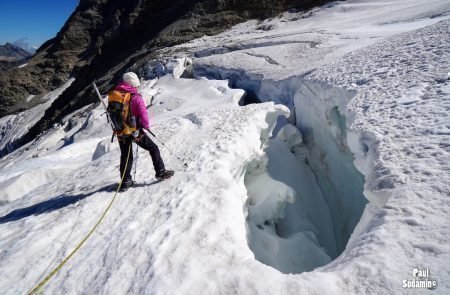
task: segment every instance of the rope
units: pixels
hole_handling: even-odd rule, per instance
[[[91,229],[88,233],[79,243],[71,253],[55,268],[38,284],[28,293],[31,294],[39,294],[39,290],[59,271],[67,262],[83,245],[86,242],[103,220],[107,213],[108,213],[114,202],[120,189],[125,176],[125,172],[128,165],[128,162],[131,150],[132,145],[130,142],[127,159],[124,171],[117,189],[114,196],[109,204],[95,225]]]
[[[134,176],[134,182],[136,182],[136,175],[137,169],[138,157],[139,153],[138,155],[138,149],[139,147],[136,143],[136,152],[135,161]]]

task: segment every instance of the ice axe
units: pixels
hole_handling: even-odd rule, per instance
[[[101,104],[104,108],[107,116],[107,120],[110,124],[113,130],[114,130],[114,126],[109,114],[107,107],[95,83],[94,81],[92,84],[98,97],[101,103]],[[112,143],[115,135],[114,132],[111,138],[111,141]]]

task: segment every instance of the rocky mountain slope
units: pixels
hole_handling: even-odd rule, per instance
[[[72,76],[77,80],[59,97],[47,111],[43,119],[36,124],[22,140],[27,142],[67,114],[92,102],[95,98],[88,88],[94,80],[99,81],[100,89],[107,90],[126,69],[132,69],[155,56],[158,49],[165,48],[206,35],[214,35],[240,22],[255,18],[268,18],[289,9],[306,9],[327,2],[326,0],[290,0],[284,1],[274,0],[256,1],[206,0],[174,1],[170,2],[158,0],[156,1],[80,0],[80,4],[54,39],[48,41],[42,45],[26,67],[13,69],[0,76],[0,117],[30,108],[40,101],[39,99],[25,100],[30,95],[40,96],[60,86]]]

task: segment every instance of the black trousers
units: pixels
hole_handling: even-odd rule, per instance
[[[149,152],[152,159],[153,164],[156,175],[157,174],[165,170],[164,163],[160,155],[160,152],[158,146],[143,132],[141,132],[140,136],[136,139],[132,137],[123,139],[119,139],[119,143],[121,152],[120,163],[120,178],[122,176],[127,165],[126,169],[124,178],[124,182],[132,180],[131,176],[131,172],[133,163],[133,149],[129,152],[130,147],[134,141],[139,146]],[[129,154],[128,164],[126,165],[128,152]]]

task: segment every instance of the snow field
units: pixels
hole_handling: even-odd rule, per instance
[[[95,235],[52,280],[45,288],[45,292],[79,293],[87,289],[100,292],[141,293],[150,290],[172,290],[221,292],[214,283],[207,280],[194,287],[190,283],[209,276],[199,266],[209,263],[224,265],[223,257],[236,257],[225,264],[239,265],[243,259],[252,259],[253,254],[247,248],[243,205],[246,199],[243,164],[254,152],[260,152],[261,136],[268,137],[279,115],[287,113],[285,108],[271,104],[242,108],[237,105],[236,93],[244,92],[229,89],[223,81],[192,80],[189,84],[196,84],[197,94],[193,96],[184,81],[167,78],[159,81],[160,94],[155,96],[155,103],[163,102],[174,86],[180,88],[177,99],[183,100],[179,108],[171,110],[156,108],[159,123],[153,129],[159,138],[190,163],[188,171],[179,170],[169,183],[152,184],[153,172],[149,156],[141,150],[138,165],[137,186],[119,197],[109,216]],[[56,142],[58,147],[48,146],[34,158],[30,156],[35,150],[20,150],[8,156],[8,160],[15,163],[18,175],[41,169],[48,157],[61,166],[77,161],[77,169],[65,171],[60,177],[50,178],[25,194],[16,189],[15,198],[1,207],[1,249],[11,249],[1,255],[0,269],[9,269],[0,287],[13,293],[26,292],[70,252],[103,210],[112,195],[111,183],[118,179],[118,148],[110,144],[106,129],[99,128],[100,123],[107,125],[100,109],[90,111],[81,111],[67,120],[73,127],[60,142],[52,138],[58,132],[49,132],[37,143]],[[177,168],[177,164],[161,146],[161,150],[168,167]],[[204,111],[204,101],[209,101],[211,108]],[[20,168],[20,164],[28,167],[25,173]],[[217,212],[228,212],[218,219]],[[29,158],[37,162],[29,167]],[[19,283],[11,284],[18,277],[22,278]],[[22,183],[17,179],[14,189]],[[28,226],[30,219],[38,222]],[[174,277],[167,277],[167,272],[173,273]],[[11,170],[3,170],[2,177]]]
[[[450,260],[448,244],[448,203],[445,196],[449,194],[450,190],[447,174],[449,153],[447,146],[448,136],[447,128],[449,95],[444,89],[449,84],[448,73],[450,52],[447,45],[449,41],[449,20],[424,28],[387,39],[378,44],[351,55],[323,70],[314,73],[312,78],[325,80],[335,85],[347,85],[358,92],[357,96],[349,103],[348,112],[353,114],[351,124],[353,130],[362,130],[358,146],[355,150],[357,167],[366,174],[365,195],[374,194],[389,201],[379,212],[371,210],[368,215],[374,215],[374,219],[365,227],[365,238],[374,240],[395,253],[386,258],[388,265],[392,263],[407,269],[417,267],[428,267],[432,273],[433,278],[438,280],[438,287],[435,292],[445,294],[450,286],[447,268],[443,266]],[[392,268],[389,276],[401,282],[403,274]],[[337,68],[341,69],[341,75],[330,78],[328,73]],[[371,143],[374,148],[366,153],[362,147]],[[369,57],[375,61],[369,63]],[[411,274],[407,274],[407,278],[411,279]]]
[[[254,21],[239,25],[219,36],[205,37],[179,47],[198,56],[193,64],[197,75],[230,80],[230,85],[243,88],[261,99],[286,105],[290,111],[289,119],[286,107],[269,103],[237,107],[244,91],[230,89],[224,81],[189,80],[164,77],[151,89],[144,83],[142,91],[155,104],[148,110],[154,117],[153,132],[189,164],[187,171],[161,147],[167,167],[179,169],[169,182],[152,184],[154,172],[147,154],[140,150],[137,174],[138,185],[120,197],[103,225],[87,244],[43,291],[51,293],[80,293],[207,294],[422,294],[429,291],[402,289],[402,279],[413,279],[413,268],[428,268],[439,285],[434,294],[447,294],[450,288],[448,235],[448,115],[449,1],[422,1],[414,0],[380,1],[355,0],[334,3],[305,15],[288,13],[262,23]],[[82,154],[79,168],[44,183],[28,192],[19,189],[26,177],[16,181],[17,193],[12,201],[4,202],[0,209],[0,287],[7,294],[24,293],[63,258],[86,232],[109,201],[111,184],[118,178],[118,143],[109,144],[110,133],[101,110],[92,111],[82,110],[65,121],[64,136],[56,128],[35,142],[2,159],[1,177],[8,180],[11,166],[26,167],[13,177],[39,169],[27,167],[27,160],[53,155],[63,164],[74,160],[64,156],[63,149],[78,145]],[[335,241],[335,250],[329,235],[321,235],[321,231],[331,233],[330,223]]]
[[[447,218],[449,205],[444,196],[449,195],[448,166],[448,71],[449,67],[448,36],[449,2],[432,0],[425,5],[419,1],[347,1],[325,9],[319,9],[306,16],[290,14],[264,22],[273,28],[266,31],[257,30],[257,22],[250,22],[237,26],[222,35],[200,39],[182,46],[198,56],[194,61],[194,71],[197,75],[230,80],[230,84],[254,94],[263,101],[273,101],[287,105],[292,112],[289,121],[301,129],[304,139],[308,137],[308,123],[314,127],[311,131],[320,142],[313,151],[316,176],[325,171],[335,171],[332,178],[323,173],[318,179],[339,179],[348,186],[344,190],[359,187],[370,202],[365,208],[363,215],[343,253],[333,262],[314,271],[329,270],[336,271],[351,282],[338,287],[353,286],[351,293],[408,293],[412,291],[401,287],[402,280],[411,278],[413,268],[431,268],[440,287],[435,292],[445,294],[450,287],[445,264],[450,260],[448,248]],[[334,97],[344,98],[327,108],[320,105],[327,96],[327,89],[341,89]],[[357,169],[349,179],[337,167],[345,167],[353,161]],[[332,166],[339,153],[333,151],[345,151],[340,165]],[[359,211],[363,204],[347,198],[347,205],[359,204],[353,208]],[[348,236],[353,231],[345,225],[359,222],[355,218],[344,225]],[[312,106],[319,99],[319,112],[308,106],[310,99]],[[324,121],[331,124],[332,129],[323,126]],[[362,172],[366,181],[361,181]]]

